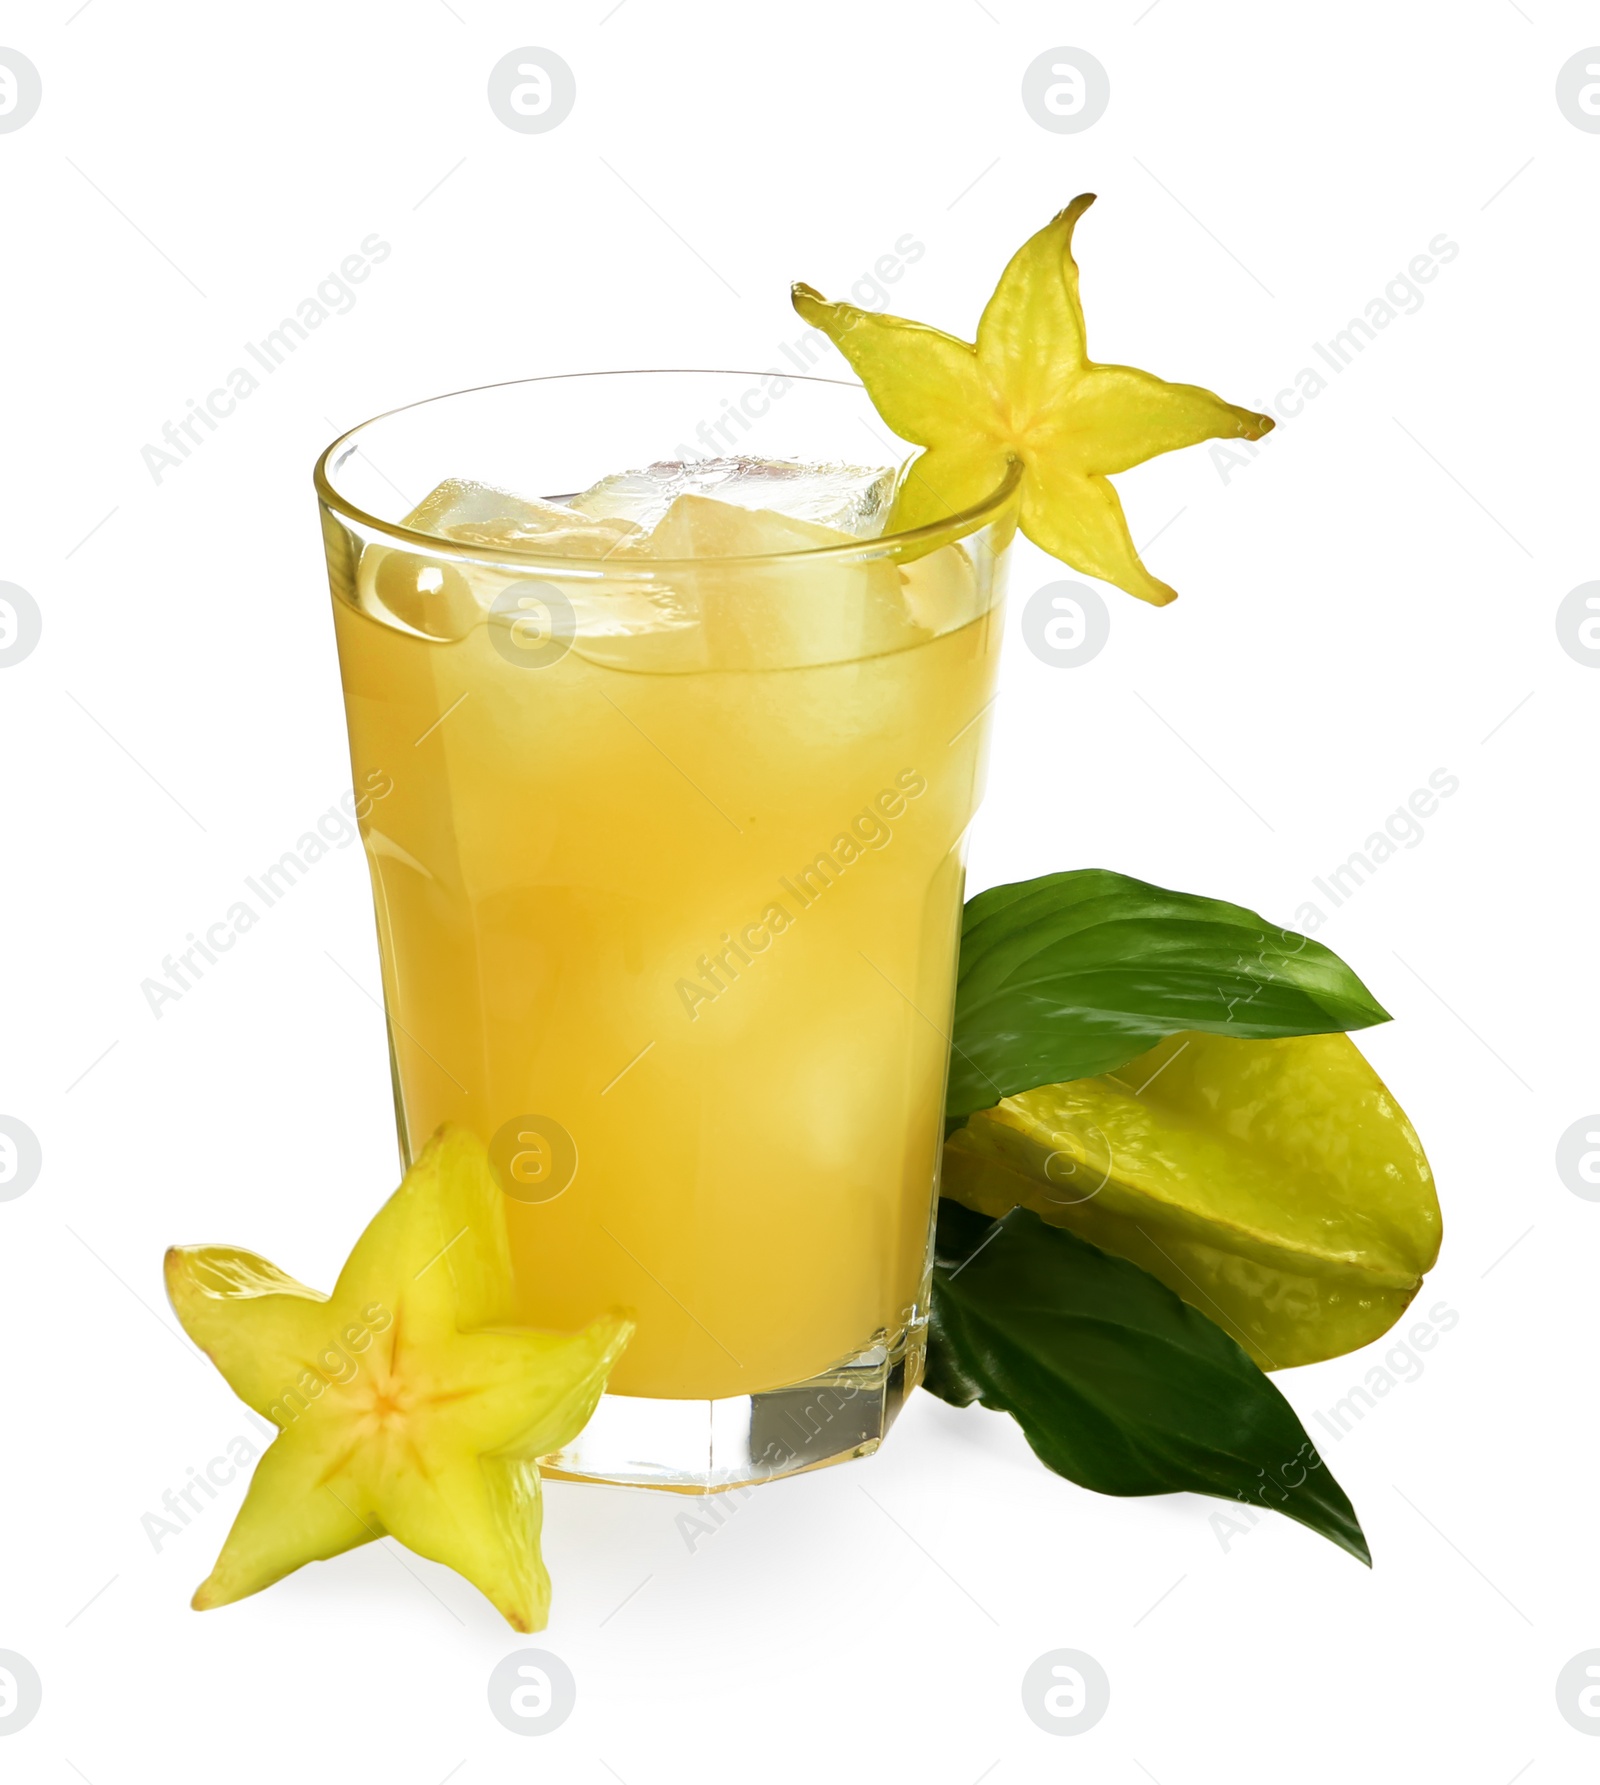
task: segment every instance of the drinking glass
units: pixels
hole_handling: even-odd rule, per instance
[[[400,1148],[407,1165],[443,1122],[476,1131],[505,1194],[520,1321],[570,1331],[613,1306],[633,1311],[638,1328],[588,1429],[545,1467],[557,1475],[696,1491],[768,1479],[874,1450],[922,1372],[966,837],[980,797],[1018,475],[1014,467],[981,505],[915,531],[821,543],[716,557],[574,556],[489,524],[438,532],[412,512],[449,478],[560,502],[606,475],[669,461],[728,476],[723,497],[757,508],[829,483],[783,466],[892,466],[907,455],[854,383],[767,372],[648,371],[535,379],[453,394],[379,416],[332,444],[316,467],[357,802],[374,894]]]

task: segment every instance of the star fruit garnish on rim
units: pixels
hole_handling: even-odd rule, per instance
[[[244,1402],[280,1428],[258,1466],[218,1561],[192,1601],[202,1611],[254,1594],[311,1561],[327,1559],[386,1534],[471,1580],[519,1632],[544,1628],[551,1590],[539,1549],[541,1499],[536,1457],[558,1449],[582,1430],[633,1327],[623,1314],[606,1314],[570,1337],[504,1325],[510,1290],[510,1260],[501,1195],[480,1142],[465,1130],[444,1128],[433,1138],[354,1246],[330,1297],[305,1287],[254,1253],[226,1246],[175,1247],[166,1254],[166,1288],[180,1322]]]
[[[804,283],[793,286],[794,307],[804,319],[827,334],[856,371],[883,420],[902,438],[924,448],[903,471],[886,530],[906,530],[974,506],[998,488],[1011,457],[1022,462],[1020,525],[1028,539],[1065,563],[1159,606],[1176,598],[1176,591],[1148,573],[1134,548],[1119,499],[1107,477],[1169,451],[1219,437],[1258,439],[1275,426],[1271,417],[1236,407],[1198,386],[1170,383],[1135,368],[1095,363],[1088,358],[1072,243],[1074,227],[1095,196],[1084,193],[1025,243],[1009,262],[979,321],[975,346],[927,325],[827,300]]]

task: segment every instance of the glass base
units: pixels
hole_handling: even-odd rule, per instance
[[[702,1494],[766,1482],[870,1454],[878,1448],[907,1397],[922,1379],[926,1342],[925,1324],[920,1323],[891,1338],[885,1334],[851,1358],[808,1380],[750,1396],[697,1401],[604,1394],[588,1424],[570,1446],[539,1461],[547,1477]]]

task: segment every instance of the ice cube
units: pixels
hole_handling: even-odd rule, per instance
[[[641,531],[633,522],[621,518],[589,516],[567,505],[521,496],[489,485],[453,478],[445,480],[404,519],[406,526],[460,543],[497,547],[533,546],[556,555],[606,556],[622,538]]]
[[[964,545],[957,541],[900,566],[902,596],[913,623],[936,637],[958,629],[977,617],[992,597],[992,590],[982,584]]]
[[[482,607],[468,579],[457,566],[422,555],[376,542],[363,547],[356,574],[357,605],[379,620],[425,638],[448,640],[463,637],[478,621]]]
[[[789,514],[687,492],[671,501],[644,541],[630,542],[631,553],[658,559],[693,559],[765,556],[809,551],[825,547],[856,543],[849,532]]]
[[[531,548],[550,555],[595,559],[609,557],[628,536],[643,537],[642,529],[624,519],[591,517],[569,507],[465,479],[445,479],[404,518],[404,526],[459,545],[495,548]],[[373,542],[364,549],[357,573],[358,602],[383,620],[425,637],[448,640],[465,636],[508,583],[508,572],[496,566],[464,563]],[[610,615],[604,624],[620,624]]]
[[[449,537],[448,529],[456,526],[502,523],[508,527],[529,527],[539,531],[576,522],[576,512],[559,504],[523,497],[497,487],[459,478],[446,478],[405,517],[403,524],[411,529]]]
[[[608,476],[572,499],[572,506],[589,516],[627,519],[647,528],[659,523],[676,500],[684,496],[704,497],[745,509],[757,509],[835,529],[858,538],[880,534],[892,499],[895,474],[892,469],[733,457],[692,461],[659,461],[646,468]]]
[[[672,588],[685,613],[699,623],[695,666],[716,669],[766,669],[805,667],[877,656],[924,641],[930,634],[914,622],[903,598],[900,573],[892,561],[781,556],[861,543],[853,534],[793,516],[688,493],[677,496],[645,540],[629,540],[622,554],[630,559],[687,560],[671,569]]]

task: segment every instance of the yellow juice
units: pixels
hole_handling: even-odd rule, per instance
[[[393,784],[365,818],[403,1138],[414,1153],[441,1121],[468,1124],[489,1144],[508,1129],[526,1136],[531,1200],[507,1198],[522,1320],[568,1330],[612,1306],[634,1310],[639,1329],[608,1386],[622,1395],[704,1399],[751,1394],[806,1380],[877,1343],[892,1349],[926,1319],[926,1255],[937,1173],[967,829],[976,808],[1001,621],[989,594],[901,635],[898,647],[844,661],[761,663],[763,646],[658,659],[578,628],[570,647],[533,670],[506,658],[488,613],[425,637],[352,589],[334,603],[356,783],[373,774]],[[888,575],[913,593],[977,576],[959,544]],[[576,1167],[557,1195],[539,1190],[540,1173],[572,1168],[548,1134],[568,1135]],[[725,565],[719,597],[742,615],[740,567]],[[775,599],[805,598],[803,567]]]

